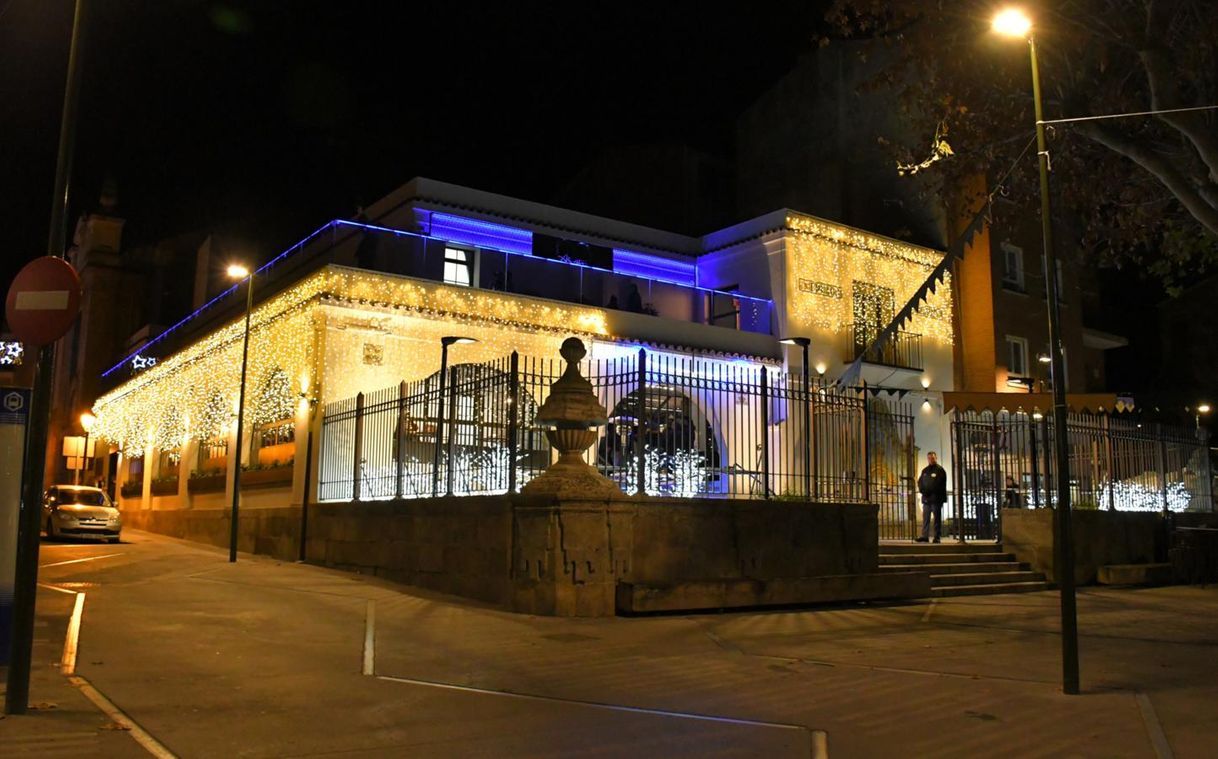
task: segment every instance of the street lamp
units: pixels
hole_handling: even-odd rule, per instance
[[[783,338],[778,341],[785,345],[799,346],[802,350],[802,378],[805,397],[804,402],[803,436],[804,442],[803,456],[805,493],[810,497],[815,498],[817,494],[813,492],[814,482],[812,475],[812,453],[814,446],[811,437],[811,396],[809,351],[811,342],[810,338],[797,336]],[[818,373],[822,373],[818,366]]]
[[[229,563],[235,562],[237,553],[242,442],[243,438],[244,402],[246,382],[253,290],[253,273],[245,266],[233,263],[228,266],[226,275],[235,280],[247,279],[247,293],[240,382],[235,447],[232,457],[234,464],[233,493],[231,511]]]
[[[1203,415],[1208,415],[1211,410],[1211,406],[1207,403],[1200,403],[1195,410],[1195,422],[1197,430],[1200,430],[1200,417]]]
[[[1069,463],[1064,356],[1062,346],[1056,258],[1052,238],[1049,178],[1049,155],[1047,151],[1038,61],[1031,19],[1019,9],[1009,8],[999,12],[993,19],[993,31],[1006,36],[1025,39],[1029,45],[1038,157],[1042,231],[1045,267],[1052,388],[1052,405],[1057,467],[1056,552],[1057,579],[1060,587],[1063,693],[1079,694],[1079,675],[1077,621],[1069,484]]]
[[[439,494],[439,465],[441,454],[444,429],[444,404],[449,346],[456,344],[469,344],[478,342],[475,338],[460,336],[443,336],[441,340],[442,349],[439,382],[438,408],[433,461],[433,483],[432,496],[436,498]],[[450,459],[448,467],[447,486],[447,494],[452,496],[453,488],[452,463]],[[454,412],[450,405],[450,415]]]
[[[96,420],[95,416],[89,412],[85,412],[80,415],[79,420],[82,428],[85,433],[84,445],[82,453],[82,459],[80,466],[77,470],[77,480],[76,484],[80,484],[81,472],[85,467],[89,459],[89,450],[90,434]]]

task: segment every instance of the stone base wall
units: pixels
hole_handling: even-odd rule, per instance
[[[1167,534],[1163,518],[1159,513],[1076,510],[1071,513],[1075,566],[1075,580],[1077,584],[1090,584],[1096,582],[1100,566],[1146,564],[1167,561]],[[1056,512],[1052,509],[1019,510],[1007,509],[1002,514],[1002,542],[1004,548],[1048,577],[1056,579],[1054,550],[1056,529]]]
[[[526,613],[566,616],[605,616],[615,614],[619,583],[663,589],[690,583],[761,580],[773,585],[774,580],[873,574],[878,568],[878,509],[873,505],[695,499],[632,499],[571,500],[542,496],[485,496],[315,505],[310,508],[306,557],[311,562],[381,576],[395,581],[493,603]],[[239,548],[292,561],[299,551],[299,507],[242,509]],[[220,546],[229,545],[228,510],[138,511],[124,513],[129,526]],[[857,583],[838,581],[818,584],[814,601],[849,600]],[[862,597],[884,597],[871,583]]]

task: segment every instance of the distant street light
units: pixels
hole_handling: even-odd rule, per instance
[[[79,484],[82,477],[82,472],[85,468],[89,459],[89,450],[90,434],[96,420],[95,416],[89,412],[85,412],[80,415],[79,420],[82,428],[85,433],[84,445],[80,466],[77,470],[76,484]],[[86,485],[90,483],[85,482]]]
[[[237,551],[241,468],[242,464],[241,457],[243,438],[244,404],[246,385],[251,312],[254,281],[251,271],[245,266],[238,264],[230,264],[227,269],[228,277],[238,280],[247,279],[247,295],[239,392],[237,425],[235,447],[231,457],[234,465],[233,491],[231,513],[229,562],[235,562]]]
[[[811,401],[812,389],[810,383],[809,351],[811,342],[810,338],[797,336],[779,339],[780,344],[799,346],[802,350],[802,380],[805,397],[804,402],[803,435],[804,442],[803,451],[804,476],[805,494],[810,498],[815,498],[818,494],[814,493],[814,479],[812,475],[812,452],[814,448],[814,444],[811,438]]]
[[[1196,407],[1195,420],[1196,428],[1200,431],[1200,417],[1203,415],[1208,415],[1211,410],[1211,406],[1207,403],[1201,403]]]
[[[1053,244],[1049,181],[1050,166],[1046,140],[1038,61],[1031,19],[1019,9],[1009,8],[998,13],[993,20],[993,31],[1006,36],[1025,39],[1029,45],[1040,183],[1041,217],[1045,267],[1052,388],[1052,404],[1057,471],[1056,536],[1056,564],[1060,590],[1063,693],[1079,694],[1079,674],[1076,600],[1069,486],[1070,482],[1064,356],[1061,335],[1056,256]]]
[[[441,338],[442,349],[439,382],[439,391],[437,421],[435,433],[435,445],[433,459],[433,483],[432,496],[436,498],[439,494],[439,464],[441,456],[443,435],[445,426],[444,407],[449,346],[456,344],[467,344],[479,342],[474,338],[459,336],[446,336]],[[448,470],[446,494],[451,496],[453,492],[452,460],[448,464]]]

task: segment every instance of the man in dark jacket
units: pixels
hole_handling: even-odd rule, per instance
[[[946,500],[946,472],[937,462],[937,454],[932,451],[927,454],[928,465],[922,470],[918,479],[918,488],[922,497],[923,511],[923,520],[921,536],[916,539],[917,542],[928,542],[932,514],[934,518],[934,543],[939,543],[941,538],[941,527],[942,507]]]

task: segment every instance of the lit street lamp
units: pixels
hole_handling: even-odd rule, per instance
[[[475,338],[459,336],[446,336],[441,339],[442,350],[439,383],[438,409],[433,460],[433,483],[432,496],[436,498],[439,494],[439,464],[441,456],[445,417],[444,416],[444,405],[449,346],[456,344],[468,344],[478,342]],[[453,479],[452,462],[450,458],[448,465],[447,487],[446,491],[449,496],[453,494]],[[450,415],[453,410],[450,403]]]
[[[246,267],[239,264],[230,264],[227,269],[228,277],[238,280],[247,279],[247,294],[240,383],[235,448],[231,455],[234,465],[233,492],[231,512],[229,562],[235,562],[237,553],[240,486],[244,404],[246,385],[247,366],[253,291],[253,273]]]
[[[1079,694],[1079,677],[1077,619],[1069,485],[1069,461],[1064,357],[1061,338],[1056,256],[1053,244],[1049,184],[1049,155],[1047,150],[1038,61],[1031,19],[1019,9],[1009,8],[997,14],[993,21],[993,30],[1002,35],[1025,39],[1029,45],[1038,157],[1049,337],[1054,435],[1056,440],[1057,490],[1056,516],[1057,524],[1056,566],[1060,591],[1062,645],[1063,693]]]
[[[80,484],[80,480],[82,476],[81,472],[86,466],[89,459],[89,452],[90,434],[96,419],[90,412],[83,412],[79,418],[82,428],[85,433],[84,444],[80,466],[77,470],[76,484]],[[89,484],[86,480],[86,485]]]
[[[805,397],[804,402],[803,435],[804,443],[803,457],[805,494],[812,499],[817,496],[813,493],[814,481],[812,474],[812,459],[813,444],[811,437],[811,396],[809,354],[811,339],[806,337],[788,337],[778,340],[782,344],[799,346],[802,350],[802,380]]]
[[[1195,419],[1196,429],[1200,431],[1200,419],[1202,415],[1208,415],[1211,410],[1211,406],[1207,403],[1200,403],[1195,409]]]

